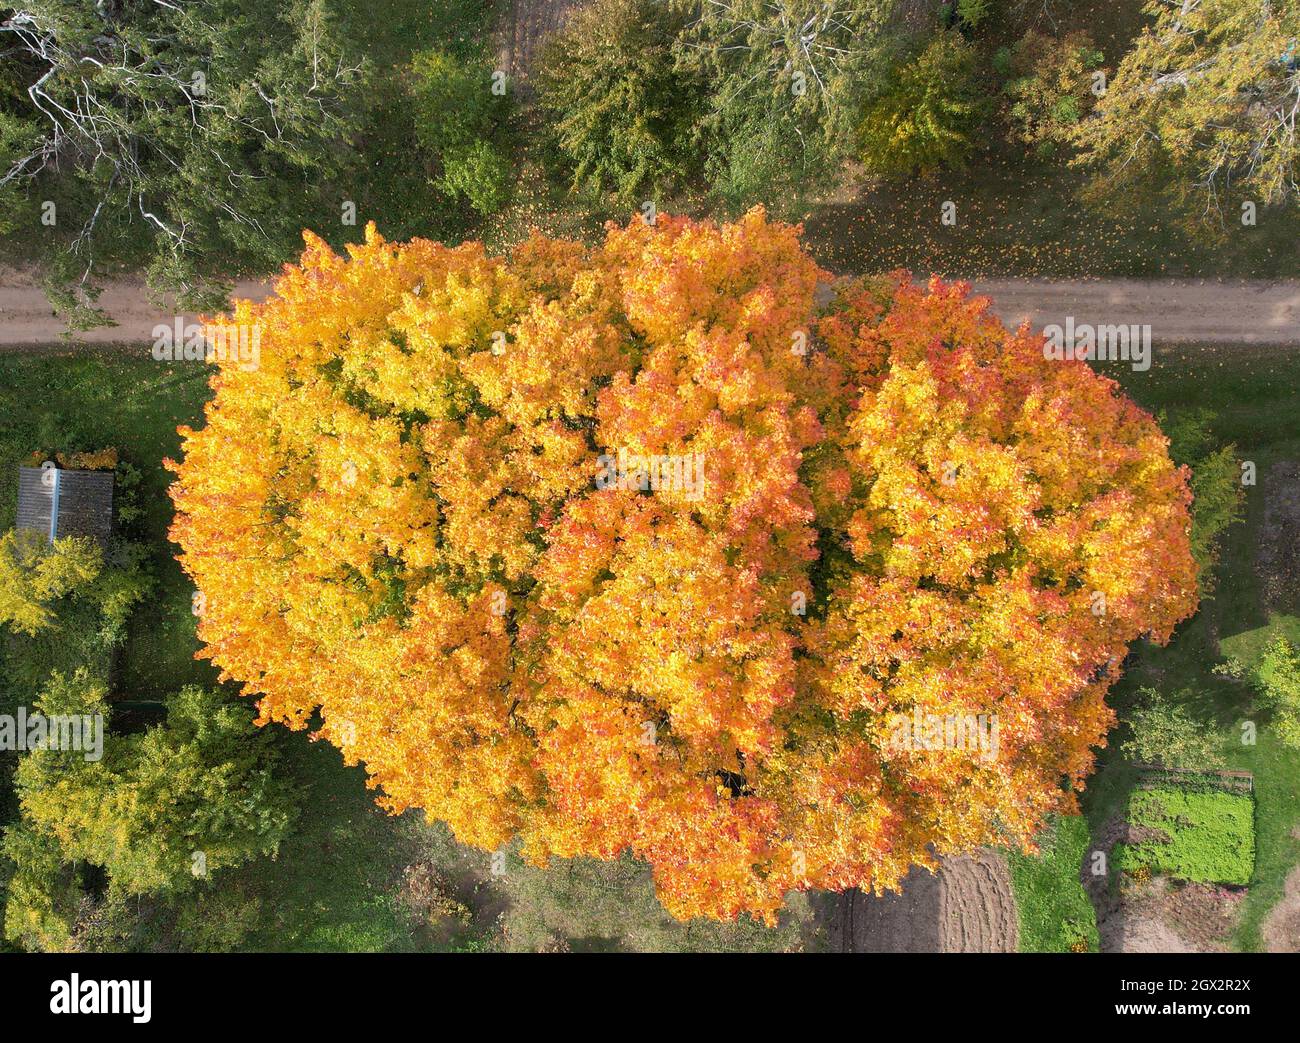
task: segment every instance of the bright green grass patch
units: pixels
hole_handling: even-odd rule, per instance
[[[1087,819],[1077,815],[1057,818],[1037,839],[1041,851],[1036,857],[1013,851],[1008,856],[1019,919],[1019,949],[1023,952],[1043,952],[1098,951],[1099,941],[1095,911],[1080,881],[1080,871],[1090,839]]]
[[[1265,650],[1278,636],[1284,637],[1294,645],[1300,646],[1300,617],[1283,613],[1271,614],[1267,625],[1239,633],[1223,639],[1221,646],[1225,656],[1235,658],[1246,664],[1254,663],[1261,657]]]
[[[1178,787],[1158,787],[1134,791],[1129,800],[1129,823],[1134,828],[1154,831],[1157,835],[1132,844],[1117,844],[1115,851],[1116,867],[1130,873],[1143,868],[1187,881],[1247,885],[1254,874],[1255,852],[1252,797],[1218,790],[1195,790]]]
[[[1300,863],[1300,837],[1296,832],[1300,819],[1300,757],[1295,749],[1282,744],[1266,729],[1255,746],[1242,746],[1235,734],[1230,740],[1233,767],[1253,771],[1255,780],[1255,806],[1256,852],[1255,875],[1244,903],[1235,941],[1239,948],[1249,951],[1260,948],[1260,926],[1271,909],[1283,897],[1286,876]]]

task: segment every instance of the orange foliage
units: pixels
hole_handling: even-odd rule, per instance
[[[203,652],[260,700],[261,719],[301,727],[319,710],[320,733],[366,767],[389,810],[421,807],[469,843],[492,849],[519,836],[526,857],[635,854],[651,863],[662,902],[677,916],[773,918],[791,889],[895,886],[911,865],[987,843],[1025,843],[1049,812],[1068,809],[1114,719],[1103,699],[1130,642],[1146,634],[1161,642],[1196,607],[1186,481],[1153,420],[1083,362],[1045,360],[1040,336],[1006,330],[964,286],[893,279],[841,281],[828,301],[817,290],[829,278],[802,252],[797,230],[754,211],[732,226],[667,218],[615,228],[593,249],[536,236],[500,260],[477,244],[387,243],[373,231],[343,259],[314,236],[265,304],[239,303],[231,320],[262,326],[260,367],[221,364],[202,431],[186,431],[174,494],[180,559],[203,593]],[[604,453],[699,458],[704,486],[598,487]],[[928,716],[997,719],[995,751],[898,742],[898,723]]]

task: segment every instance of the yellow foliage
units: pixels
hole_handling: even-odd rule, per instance
[[[259,701],[261,719],[302,727],[319,710],[322,735],[367,769],[389,810],[420,806],[468,842],[490,849],[521,836],[527,857],[634,854],[651,862],[661,900],[677,916],[773,918],[791,889],[889,888],[936,855],[1031,837],[1049,813],[1068,809],[1113,719],[1103,699],[1129,643],[1144,634],[1163,641],[1196,604],[1186,484],[1153,420],[1084,363],[1049,361],[1029,331],[1008,332],[963,285],[914,286],[907,278],[841,281],[823,304],[817,286],[828,278],[802,250],[797,231],[754,211],[730,226],[670,218],[613,228],[595,248],[535,236],[506,258],[489,258],[480,245],[388,244],[372,230],[342,258],[315,237],[264,304],[239,303],[235,319],[263,327],[261,367],[220,366],[202,430],[183,429],[172,535],[204,597],[203,652]],[[997,750],[898,744],[899,725],[930,716],[996,720]],[[650,485],[599,482],[611,459],[700,460],[699,482]]]

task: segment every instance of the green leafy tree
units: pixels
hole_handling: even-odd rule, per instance
[[[433,172],[435,184],[450,196],[465,199],[478,213],[487,214],[500,210],[508,197],[509,165],[504,151],[495,139],[507,115],[507,98],[493,93],[491,71],[475,62],[467,62],[446,51],[434,49],[415,54],[410,65],[411,90],[417,140]]]
[[[59,936],[51,921],[67,922],[68,895],[55,887],[65,876],[53,863],[98,865],[107,875],[110,892],[128,895],[167,894],[187,891],[212,872],[276,852],[294,819],[296,795],[277,775],[273,733],[255,727],[251,710],[217,693],[191,686],[168,698],[166,721],[136,734],[106,736],[100,760],[67,750],[44,749],[27,752],[14,772],[21,822],[6,831],[4,854],[16,864],[6,912],[6,930],[12,940]],[[53,676],[34,707],[48,718],[58,714],[108,718],[109,708],[102,686],[83,673]]]
[[[0,167],[8,169],[15,157],[26,155],[34,150],[40,140],[40,127],[34,120],[22,118],[0,109]],[[12,178],[0,186],[0,235],[7,235],[22,227],[22,217],[27,207],[17,178]]]
[[[58,840],[53,835],[20,822],[5,829],[0,851],[11,870],[5,893],[4,930],[6,939],[29,951],[63,951],[69,947],[77,918],[84,906],[85,896],[75,867],[64,860]]]
[[[1297,198],[1296,162],[1300,147],[1297,131],[1297,100],[1300,96],[1300,4],[1268,0],[1149,0],[1144,9],[1151,20],[1122,61],[1097,109],[1097,117],[1080,123],[1076,139],[1084,154],[1078,159],[1093,170],[1093,196],[1108,201],[1136,188],[1149,188],[1196,212],[1221,209],[1243,200],[1274,204]]]
[[[738,212],[759,201],[793,212],[805,198],[832,183],[853,151],[863,99],[880,84],[899,54],[899,40],[889,30],[895,0],[673,0],[673,7],[686,15],[687,23],[675,42],[678,66],[700,77],[709,90],[700,130],[701,142],[706,152],[706,172],[716,195],[729,208]]]
[[[346,145],[355,127],[352,93],[362,82],[362,67],[349,62],[324,0],[287,0],[278,4],[254,4],[239,0],[189,0],[184,4],[34,0],[12,6],[0,24],[0,39],[20,75],[0,97],[0,204],[8,208],[3,221],[29,237],[39,227],[65,265],[55,271],[68,293],[89,279],[114,263],[148,264],[154,286],[206,304],[219,294],[220,279],[241,267],[267,268],[291,252],[304,224],[323,213],[325,189],[340,173],[360,162]],[[39,209],[45,199],[56,204],[53,227],[42,228]]]
[[[860,144],[864,166],[869,173],[881,176],[903,176],[947,166],[961,166],[976,148],[980,127],[988,112],[988,102],[976,80],[977,56],[973,48],[955,31],[940,32],[913,61],[900,63],[889,83],[867,103],[862,120]]]
[[[1094,74],[1101,71],[1103,56],[1085,32],[1073,32],[1059,39],[1030,30],[999,58],[1004,62],[1008,80],[1004,89],[1010,103],[1008,114],[1013,141],[1032,146],[1041,158],[1051,157],[1061,146],[1070,144],[1080,122],[1090,114],[1096,101]]]
[[[693,140],[703,101],[703,83],[697,72],[674,66],[673,45],[684,19],[653,0],[598,0],[574,11],[545,47],[538,73],[539,98],[551,121],[550,132],[571,173],[574,187],[611,193],[624,204],[681,187],[699,172],[698,151]]]

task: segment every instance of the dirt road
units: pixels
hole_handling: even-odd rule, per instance
[[[154,341],[153,328],[160,323],[172,325],[179,313],[186,323],[194,320],[194,313],[183,313],[154,304],[140,279],[122,279],[106,283],[97,303],[117,324],[65,336],[66,326],[52,311],[43,291],[30,273],[4,269],[0,273],[0,351],[84,345],[115,345],[150,344]],[[241,282],[236,285],[234,296],[261,300],[270,293],[270,284],[263,282]]]
[[[975,291],[990,296],[1000,317],[1012,326],[1027,318],[1036,329],[1074,317],[1076,325],[1150,324],[1153,344],[1212,343],[1300,345],[1300,281],[1270,282],[1175,280],[1046,281],[998,279],[975,282]],[[41,289],[29,274],[0,270],[0,350],[67,344],[63,337],[64,325],[52,312]],[[139,280],[125,280],[107,284],[98,302],[118,324],[74,335],[72,344],[152,343],[154,325],[175,322],[176,313],[152,304]],[[266,283],[248,282],[237,285],[235,295],[260,299],[270,293]]]
[[[1001,319],[1014,326],[1027,317],[1036,329],[1051,323],[1062,324],[1067,316],[1073,316],[1076,324],[1150,325],[1153,344],[1180,343],[1300,344],[1300,281],[1127,280],[1068,281],[996,279],[976,282],[976,290],[991,297]]]

